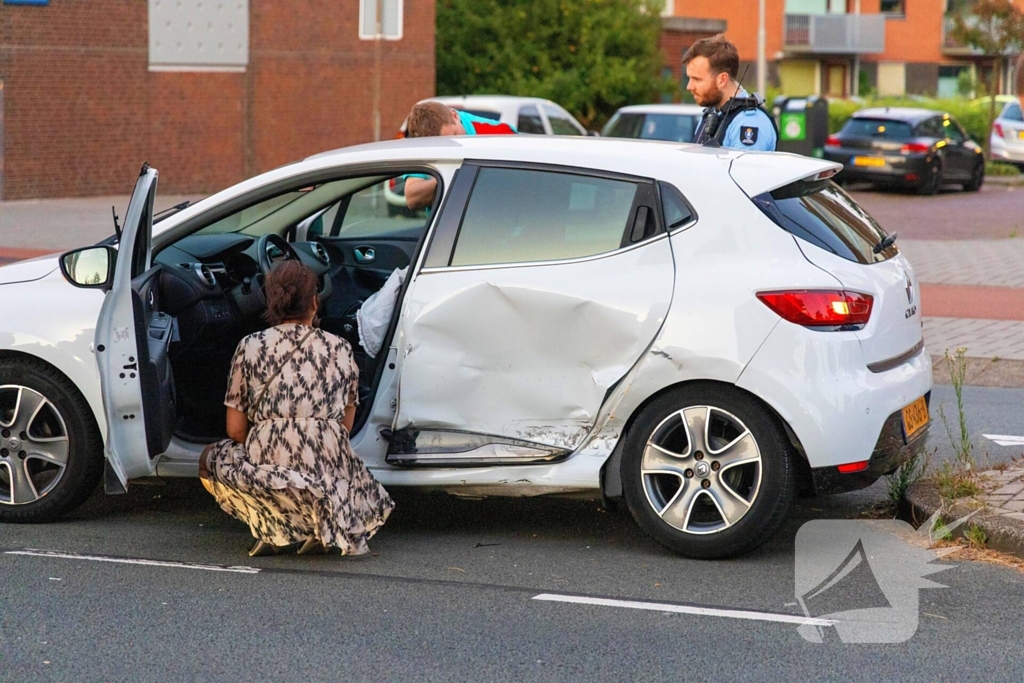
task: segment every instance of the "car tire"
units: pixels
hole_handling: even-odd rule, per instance
[[[653,400],[632,423],[626,436],[621,469],[624,496],[629,510],[640,527],[655,540],[680,555],[701,559],[729,558],[748,552],[768,541],[785,520],[791,508],[797,487],[794,451],[777,419],[749,394],[725,385],[700,383],[675,389]],[[699,433],[702,414],[706,437],[690,438],[691,431]]]
[[[101,435],[85,400],[74,384],[53,367],[41,361],[27,358],[0,358],[0,453],[0,523],[36,523],[53,521],[81,505],[95,490],[102,476],[104,463]],[[63,452],[63,465],[59,464]]]
[[[971,179],[962,186],[965,192],[978,192],[982,188],[985,177],[985,165],[983,161],[978,161],[972,171]]]
[[[918,188],[918,194],[926,196],[931,196],[937,194],[943,183],[941,164],[934,162],[926,171],[926,176],[921,182]]]

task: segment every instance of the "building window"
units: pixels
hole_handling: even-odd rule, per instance
[[[675,4],[674,0],[665,0],[663,9],[661,15],[665,17],[670,17],[675,15]]]
[[[903,16],[905,15],[905,0],[881,0],[880,5],[880,13],[885,14]]]
[[[217,3],[200,0],[149,0],[149,70],[154,71],[244,71],[248,61],[249,31],[249,0],[234,0]]]
[[[403,32],[403,17],[404,11],[403,0],[360,0],[359,33],[359,38],[363,40],[374,40],[378,39],[391,40],[401,40]]]

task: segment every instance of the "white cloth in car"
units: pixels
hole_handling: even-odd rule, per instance
[[[389,325],[397,299],[408,269],[404,268],[394,270],[381,289],[368,297],[356,313],[360,344],[371,358],[375,358],[379,352]]]

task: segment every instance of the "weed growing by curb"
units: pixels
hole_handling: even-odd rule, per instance
[[[930,463],[930,454],[918,451],[892,474],[886,476],[886,480],[888,492],[888,507],[893,511],[897,510],[900,503],[905,497],[908,489],[925,475]]]
[[[985,549],[987,542],[987,534],[979,527],[975,524],[973,524],[963,532],[964,537],[969,543],[971,548],[980,549]]]

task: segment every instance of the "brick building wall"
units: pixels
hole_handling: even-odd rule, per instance
[[[665,17],[662,22],[662,30],[659,42],[659,46],[663,56],[663,64],[672,70],[672,77],[675,82],[681,84],[681,90],[686,88],[685,72],[682,66],[682,56],[697,40],[725,32],[727,27],[727,21],[708,19],[692,19],[684,17]]]
[[[147,3],[141,0],[105,0],[101,2],[54,0],[45,7],[0,5],[0,79],[4,83],[2,199],[128,193],[142,160],[159,169],[161,193],[207,193],[312,153],[373,140],[374,42],[358,40],[358,0],[249,0],[249,63],[244,72],[149,71]],[[434,0],[405,0],[403,39],[381,43],[381,138],[390,138],[414,102],[434,94]]]

